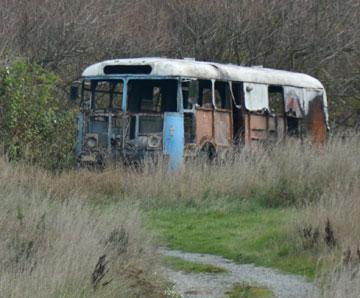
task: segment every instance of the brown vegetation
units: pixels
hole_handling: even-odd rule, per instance
[[[51,192],[52,186],[39,183],[47,174],[40,170],[34,170],[21,166],[11,166],[0,160],[0,198],[1,202],[0,221],[0,297],[149,297],[163,297],[164,284],[159,271],[159,257],[149,235],[144,229],[138,211],[132,206],[125,204],[114,204],[110,207],[92,208],[82,201],[87,197],[75,188],[60,200],[56,200],[58,194]],[[27,182],[34,183],[31,187],[24,187]],[[65,188],[69,186],[64,184],[58,187]]]
[[[168,172],[165,165],[159,164],[155,166],[150,162],[137,169],[123,168],[109,168],[99,172],[85,170],[64,172],[57,175],[33,166],[10,165],[2,161],[0,175],[2,210],[0,226],[2,238],[0,251],[3,269],[0,289],[5,295],[25,292],[32,296],[33,291],[41,289],[45,294],[70,291],[75,296],[79,293],[104,293],[110,296],[120,289],[132,293],[148,287],[157,294],[161,287],[154,279],[155,250],[142,230],[137,211],[132,211],[136,205],[142,209],[158,207],[162,208],[195,207],[233,211],[245,207],[244,202],[255,201],[262,207],[274,207],[299,206],[299,216],[294,222],[293,231],[298,231],[304,248],[329,263],[341,263],[345,269],[326,276],[321,281],[328,291],[328,278],[346,278],[347,270],[356,270],[360,262],[359,200],[360,170],[359,152],[360,140],[358,134],[345,138],[333,137],[322,148],[295,140],[269,148],[249,152],[245,149],[228,162],[208,164],[200,161],[187,164],[177,172]],[[44,278],[50,286],[42,288]],[[130,287],[133,281],[138,287]],[[89,209],[88,203],[95,207]],[[350,281],[355,287],[358,283]]]

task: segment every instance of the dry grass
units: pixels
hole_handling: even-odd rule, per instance
[[[230,210],[243,207],[243,202],[254,200],[264,207],[298,206],[300,216],[295,222],[295,228],[303,239],[304,249],[311,249],[323,259],[342,259],[343,264],[358,264],[360,251],[360,163],[360,136],[354,135],[345,139],[334,137],[324,146],[318,147],[296,141],[280,144],[266,150],[260,149],[252,152],[244,150],[225,164],[205,164],[199,161],[187,164],[177,172],[168,172],[165,166],[146,164],[141,169],[111,168],[98,172],[84,170],[64,172],[56,175],[34,167],[12,166],[2,162],[0,166],[0,180],[2,208],[0,212],[1,268],[6,268],[1,272],[0,296],[19,296],[36,291],[61,297],[93,294],[90,275],[100,256],[106,254],[111,264],[107,279],[114,279],[109,285],[96,291],[95,295],[111,297],[121,287],[131,292],[136,288],[158,289],[158,285],[152,284],[153,248],[144,235],[138,215],[129,205],[137,205],[141,208],[172,207],[181,206],[215,208]],[[129,237],[128,250],[118,257],[112,245],[106,244],[106,239],[113,238],[122,244],[124,231]],[[129,280],[143,283],[144,287],[131,287]],[[89,202],[95,207],[90,210],[81,202]],[[345,273],[333,275],[340,280]],[[117,231],[114,237],[110,237],[111,231]]]
[[[146,165],[140,170],[135,171],[128,168],[107,169],[101,172],[77,171],[70,171],[59,175],[55,177],[50,173],[34,168],[21,169],[17,169],[17,184],[26,190],[32,190],[45,191],[48,196],[58,199],[64,199],[75,193],[85,197],[101,201],[110,199],[117,200],[129,198],[145,205],[154,206],[154,204],[179,204],[184,203],[192,205],[223,202],[227,199],[252,198],[256,197],[268,206],[280,206],[306,203],[316,201],[329,189],[333,190],[335,184],[343,188],[350,187],[355,178],[360,176],[359,153],[360,137],[355,137],[345,141],[338,139],[331,140],[325,147],[315,147],[294,141],[286,144],[280,144],[271,149],[252,152],[244,150],[224,165],[210,165],[199,162],[193,162],[177,172],[169,173],[163,165],[158,166]]]
[[[86,198],[87,194],[79,193],[79,189],[63,184],[65,180],[58,180],[49,174],[38,169],[15,166],[15,167],[2,163],[0,167],[0,204],[0,297],[145,297],[162,297],[162,285],[158,264],[159,258],[148,234],[144,231],[139,214],[134,207],[124,204],[114,204],[110,207],[91,208],[78,197]],[[54,191],[54,187],[63,188],[62,192]]]
[[[322,286],[322,296],[328,298],[358,298],[360,291],[360,270],[358,266],[349,266],[339,265],[332,271],[322,275],[320,279]]]

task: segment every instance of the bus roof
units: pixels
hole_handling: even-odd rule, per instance
[[[142,67],[147,66],[149,71],[146,73],[151,76],[182,77],[205,79],[210,79],[259,83],[271,85],[291,86],[318,89],[324,88],[320,81],[315,78],[305,74],[287,71],[266,68],[253,66],[254,67],[248,67],[231,64],[223,64],[210,62],[196,61],[192,59],[178,59],[156,58],[131,58],[127,59],[117,59],[104,61],[88,66],[82,74],[82,77],[103,76],[110,75],[105,71],[106,67],[118,66],[129,67]],[[127,75],[126,70],[121,72],[122,75]],[[133,74],[130,70],[128,76]],[[111,73],[117,75],[116,71]]]

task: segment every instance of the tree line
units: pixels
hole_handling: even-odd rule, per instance
[[[297,1],[279,0],[177,0],[168,1],[158,0],[76,0],[1,0],[0,5],[0,60],[2,65],[7,65],[20,57],[32,63],[38,64],[60,76],[64,87],[77,77],[85,66],[103,59],[126,57],[151,56],[163,56],[176,58],[193,57],[199,60],[207,60],[245,65],[260,65],[308,73],[320,79],[327,89],[332,123],[335,127],[352,127],[360,125],[360,2],[356,0],[301,0]]]

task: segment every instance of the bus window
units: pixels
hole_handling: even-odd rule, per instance
[[[128,84],[128,106],[130,112],[173,112],[177,111],[177,80],[131,80]]]
[[[239,82],[232,82],[231,86],[232,90],[232,93],[234,97],[234,104],[239,107],[243,104],[244,98],[244,96],[243,83]]]
[[[212,82],[209,80],[199,80],[199,101],[198,101],[202,108],[211,108],[213,107],[212,102]]]
[[[88,88],[88,84],[85,82],[84,89],[84,100],[87,100],[93,90],[94,97],[93,108],[102,110],[111,109],[121,109],[122,98],[123,90],[123,81],[93,81],[92,84],[91,89]]]
[[[215,84],[215,102],[216,108],[223,109],[231,109],[231,99],[230,86],[228,82],[222,82],[216,81]]]
[[[110,82],[108,81],[98,81],[95,88],[95,105],[96,109],[106,109],[110,107]]]
[[[271,85],[268,89],[269,105],[270,111],[275,113],[277,115],[283,116],[284,114],[284,101],[283,88],[280,86],[275,86]]]
[[[122,106],[123,92],[123,81],[117,81],[119,82],[114,81],[116,82],[112,82],[111,90],[112,90],[111,94],[112,98],[111,97],[112,106],[118,110],[121,110]]]

